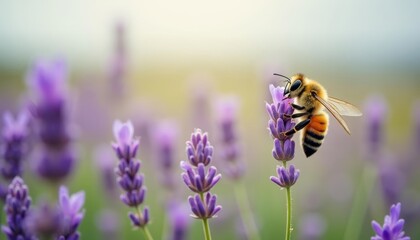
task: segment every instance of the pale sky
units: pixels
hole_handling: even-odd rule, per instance
[[[420,2],[415,0],[402,1],[376,0],[336,1],[332,0],[310,1],[295,0],[291,1],[272,0],[268,1],[204,1],[190,0],[168,1],[67,1],[45,0],[34,1],[16,0],[11,1],[0,0],[0,64],[7,65],[30,61],[37,57],[59,54],[88,64],[105,62],[110,53],[113,25],[119,18],[128,24],[129,48],[133,57],[156,59],[164,56],[170,59],[183,58],[189,59],[200,58],[221,59],[232,57],[276,58],[277,55],[298,56],[314,55],[344,58],[344,61],[374,63],[384,60],[390,64],[420,64],[420,17],[418,13]]]

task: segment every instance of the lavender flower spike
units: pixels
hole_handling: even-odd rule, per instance
[[[38,61],[30,71],[27,78],[28,85],[35,97],[31,112],[35,119],[37,135],[41,143],[39,157],[34,160],[34,166],[38,174],[45,179],[54,182],[61,180],[66,177],[71,173],[76,161],[71,145],[72,137],[69,127],[69,121],[67,107],[67,90],[66,92],[67,71],[65,62],[60,59],[55,61]]]
[[[3,115],[4,123],[3,135],[3,139],[5,143],[5,146],[1,154],[5,161],[1,167],[1,173],[5,179],[12,180],[16,176],[21,175],[21,162],[24,155],[27,149],[26,148],[25,141],[28,134],[29,114],[23,110],[18,116],[15,120],[11,114],[12,113],[7,112]]]
[[[273,139],[274,139],[273,156],[276,160],[281,161],[287,161],[291,160],[294,156],[294,148],[295,144],[293,140],[291,140],[291,136],[286,136],[284,133],[292,129],[295,124],[289,116],[293,113],[294,109],[291,107],[292,99],[283,99],[284,87],[275,87],[272,85],[269,86],[272,97],[274,103],[266,103],[266,109],[268,113],[270,118],[268,122],[268,129]]]
[[[112,144],[119,161],[118,165],[115,171],[117,175],[117,182],[124,191],[120,196],[121,201],[128,206],[135,208],[136,212],[134,213],[129,213],[129,217],[133,225],[144,229],[148,239],[152,239],[152,238],[146,226],[150,220],[149,217],[149,211],[146,206],[141,212],[140,207],[145,198],[146,189],[143,185],[144,176],[139,173],[140,167],[141,165],[139,160],[135,159],[140,140],[134,138],[134,127],[130,121],[123,123],[118,120],[114,122],[113,128],[116,141],[117,142]]]
[[[9,240],[35,240],[36,238],[29,233],[24,225],[25,219],[31,204],[31,199],[29,195],[28,189],[23,180],[17,175],[9,186],[9,188],[4,209],[6,213],[7,222],[7,226],[2,225],[2,230],[6,235]]]
[[[189,197],[189,203],[194,217],[203,220],[204,235],[206,240],[210,240],[211,238],[210,230],[208,222],[208,219],[213,217],[218,212],[221,210],[221,206],[217,205],[216,204],[217,197],[209,192],[214,185],[220,180],[221,176],[220,174],[216,175],[217,171],[215,167],[209,165],[212,159],[213,148],[208,139],[207,133],[202,133],[201,129],[195,129],[194,133],[191,136],[191,140],[186,142],[187,146],[186,150],[188,161],[181,161],[181,167],[184,171],[182,175],[185,184],[194,192],[199,193]],[[206,167],[210,168],[206,172]]]
[[[397,203],[392,205],[390,209],[390,215],[385,216],[383,227],[377,221],[372,221],[372,226],[376,234],[375,236],[371,237],[371,240],[410,240],[411,238],[407,236],[404,236],[403,225],[404,227],[404,220],[399,218],[401,210],[401,203]]]
[[[61,222],[60,233],[58,239],[61,240],[77,240],[80,238],[80,234],[77,229],[81,222],[84,216],[84,210],[82,210],[84,204],[85,198],[85,193],[82,191],[69,196],[68,190],[65,186],[61,186],[59,192],[59,205],[61,216]]]
[[[286,188],[290,187],[295,184],[298,178],[300,173],[299,170],[295,170],[295,169],[294,165],[290,165],[288,169],[282,166],[277,166],[277,169],[278,177],[272,176],[270,177],[271,181],[275,183],[281,187]]]
[[[238,117],[239,101],[235,96],[220,98],[217,103],[217,115],[218,126],[220,134],[220,146],[219,152],[221,152],[220,156],[226,163],[224,168],[226,173],[231,179],[238,180],[244,173],[245,168],[244,163],[240,160],[241,154],[241,150],[238,141],[238,136],[236,128],[237,123],[236,122]]]

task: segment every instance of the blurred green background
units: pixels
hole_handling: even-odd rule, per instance
[[[300,71],[323,84],[331,95],[349,101],[362,109],[371,95],[381,96],[387,101],[388,113],[385,118],[383,150],[392,157],[393,164],[405,166],[412,171],[405,172],[398,198],[402,203],[406,233],[414,239],[420,238],[420,231],[416,226],[420,220],[420,191],[417,187],[419,158],[413,109],[420,96],[420,21],[418,1],[258,1],[76,1],[68,2],[44,0],[40,1],[0,1],[0,110],[18,112],[30,97],[25,81],[28,70],[37,59],[64,58],[69,65],[70,109],[79,161],[73,175],[66,182],[72,192],[82,190],[86,192],[85,217],[80,228],[82,239],[104,239],[97,226],[97,219],[102,209],[111,208],[118,212],[119,232],[121,239],[140,239],[141,233],[132,230],[127,215],[128,209],[119,202],[106,199],[94,155],[97,147],[113,141],[112,126],[114,119],[132,119],[136,127],[136,134],[142,138],[139,155],[142,161],[148,193],[146,203],[151,209],[152,223],[149,228],[156,239],[161,239],[165,220],[164,205],[166,193],[159,183],[159,171],[151,140],[154,125],[161,120],[172,119],[179,124],[177,155],[178,161],[185,160],[185,142],[196,126],[208,131],[217,155],[218,130],[215,119],[214,103],[220,95],[237,95],[241,100],[237,127],[247,171],[244,180],[262,239],[282,239],[284,234],[285,208],[285,193],[269,181],[269,176],[274,175],[277,162],[271,156],[272,142],[266,128],[268,119],[264,102],[269,100],[268,83],[283,84],[283,80],[270,76],[275,72],[290,76]],[[380,166],[368,158],[366,112],[363,118],[346,118],[353,135],[348,136],[335,121],[331,121],[330,132],[319,152],[309,159],[305,158],[299,146],[293,163],[301,170],[301,177],[293,189],[293,239],[344,239],[345,232],[360,227],[360,239],[369,239],[374,234],[369,223],[373,218],[381,223],[389,208],[385,203],[379,178]],[[210,220],[214,239],[243,239],[240,220],[232,190],[233,182],[224,176],[214,190],[223,209],[218,218]],[[116,83],[109,77],[116,52],[116,27],[119,23],[125,29],[122,40],[126,74]],[[41,197],[53,199],[57,190],[42,181],[28,167],[25,174],[35,206]],[[202,239],[201,222],[192,220],[188,239]],[[186,199],[189,193],[179,177],[179,197]],[[320,230],[318,237],[307,237],[305,230]],[[348,227],[352,214],[358,218],[356,226]],[[223,163],[214,158],[219,170],[223,173]]]

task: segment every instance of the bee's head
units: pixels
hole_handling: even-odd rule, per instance
[[[291,77],[290,79],[291,80],[287,82],[285,88],[284,92],[284,96],[288,98],[294,98],[298,96],[304,86],[304,84],[305,78],[303,74],[297,74]]]
[[[285,99],[288,98],[292,98],[297,97],[301,90],[303,86],[304,80],[304,75],[302,74],[297,74],[295,75],[291,78],[278,74],[275,73],[274,75],[280,76],[286,78],[285,83],[286,81],[286,83],[283,94]]]

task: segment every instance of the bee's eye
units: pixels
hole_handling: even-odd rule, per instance
[[[293,83],[290,88],[290,91],[294,91],[298,89],[301,85],[302,84],[301,80],[297,80],[294,82]]]

